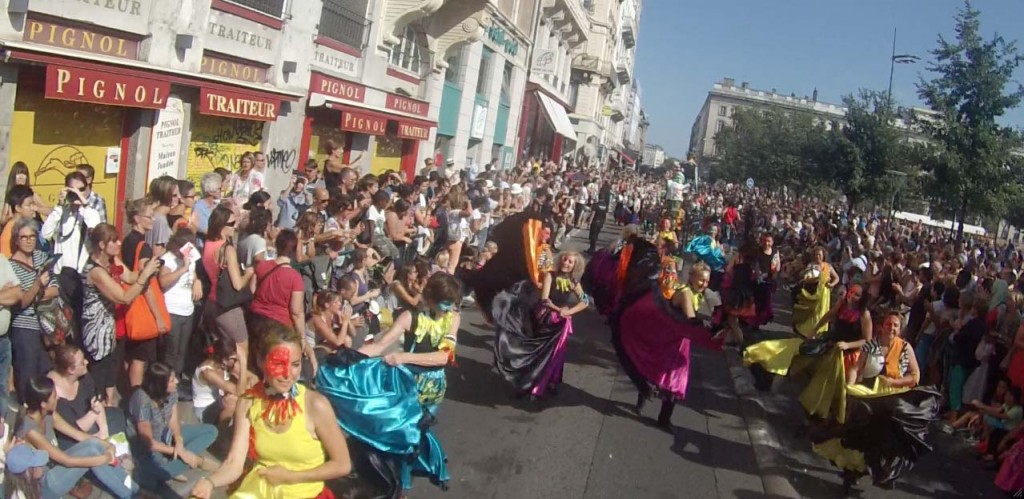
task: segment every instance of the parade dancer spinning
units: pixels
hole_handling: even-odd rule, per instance
[[[698,260],[703,262],[711,269],[711,279],[709,286],[712,290],[717,292],[720,288],[720,286],[727,262],[721,246],[718,240],[719,231],[717,225],[713,225],[709,227],[707,234],[698,235],[689,242],[686,247],[685,252],[694,254]]]
[[[662,267],[660,282],[653,282],[651,275],[657,275],[658,261],[656,249],[647,241],[635,240],[634,251],[637,256],[630,267],[619,311],[611,321],[614,347],[624,370],[639,391],[635,410],[640,413],[648,400],[656,393],[663,401],[657,420],[660,427],[671,429],[671,417],[677,400],[683,399],[686,393],[690,368],[690,349],[693,344],[715,350],[721,346],[712,340],[710,332],[699,314],[703,306],[704,292],[710,279],[710,269],[701,262],[693,266],[687,283],[682,285],[675,284],[676,275],[674,269]]]
[[[525,280],[498,295],[492,306],[497,332],[494,348],[495,364],[498,370],[513,386],[517,395],[529,395],[534,403],[549,390],[555,390],[561,382],[567,341],[573,332],[572,316],[588,308],[588,300],[580,283],[585,264],[579,253],[569,252],[559,255],[554,271],[543,273],[542,287],[538,290],[531,281]]]

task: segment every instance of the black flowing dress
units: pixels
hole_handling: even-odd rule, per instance
[[[568,320],[552,310],[541,301],[540,290],[529,280],[525,280],[496,295],[492,307],[497,333],[494,350],[496,368],[513,386],[517,392],[525,392],[534,388],[540,381],[549,367],[555,359],[560,340]],[[576,283],[570,280],[570,290],[560,289],[556,282],[561,278],[554,278],[549,293],[549,300],[558,308],[571,308],[580,303],[580,297],[575,293]],[[559,382],[559,378],[552,381]]]

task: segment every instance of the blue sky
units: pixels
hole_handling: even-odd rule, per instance
[[[953,17],[963,2],[956,0],[644,0],[639,32],[635,73],[642,88],[642,102],[651,122],[647,142],[661,145],[671,155],[679,157],[686,153],[691,126],[712,85],[726,76],[749,83],[754,88],[809,96],[816,87],[821,101],[840,103],[842,96],[864,88],[886,90],[894,27],[897,31],[897,53],[909,53],[928,60],[940,33],[953,40]],[[974,5],[982,12],[982,28],[987,38],[996,32],[1008,40],[1019,40],[1018,47],[1024,52],[1024,0],[975,0]],[[919,74],[926,74],[924,61],[915,65],[896,65],[894,97],[900,105],[919,105],[915,85]],[[1006,115],[1004,123],[1024,128],[1024,106]],[[1015,78],[1024,83],[1024,68],[1019,68]]]

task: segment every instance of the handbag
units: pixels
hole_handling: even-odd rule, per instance
[[[128,307],[125,316],[125,325],[128,339],[134,341],[144,341],[157,338],[160,334],[156,319],[158,313],[168,330],[171,323],[164,298],[163,292],[152,275],[146,284],[145,290],[136,297]],[[136,248],[134,264],[136,268],[132,271],[138,271],[141,252],[144,243],[140,241]],[[145,293],[147,289],[152,294],[157,310],[152,310],[146,299]],[[131,285],[122,283],[123,287],[127,290]]]
[[[227,245],[221,249],[221,255],[218,261],[220,267],[216,289],[216,303],[221,309],[222,313],[229,311],[247,304],[252,301],[253,295],[250,286],[245,286],[240,290],[235,289],[231,280],[230,275],[226,266],[226,260],[225,253]]]

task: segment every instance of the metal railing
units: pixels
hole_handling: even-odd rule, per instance
[[[321,18],[319,24],[318,33],[325,37],[362,50],[367,44],[372,21],[366,19],[363,15],[349,10],[342,6],[343,0],[324,0]]]
[[[243,6],[279,19],[284,18],[284,9],[286,0],[226,0],[228,2]]]

